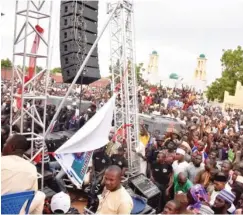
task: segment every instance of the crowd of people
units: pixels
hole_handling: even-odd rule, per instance
[[[224,110],[220,107],[211,106],[204,98],[202,93],[198,93],[188,87],[176,88],[140,86],[138,91],[139,113],[176,119],[182,124],[181,130],[170,129],[165,134],[159,134],[155,132],[149,132],[141,121],[138,148],[134,151],[140,158],[140,172],[150,179],[159,189],[161,193],[156,212],[164,214],[242,214],[243,204],[243,111],[230,109]],[[126,140],[116,141],[114,128],[110,133],[109,142],[105,147],[96,150],[93,155],[89,170],[87,174],[83,188],[89,188],[88,194],[90,199],[89,207],[93,204],[92,200],[98,196],[95,190],[98,184],[101,197],[94,212],[98,214],[130,214],[134,207],[132,199],[122,184],[122,180],[126,177],[128,166],[126,151]],[[31,146],[23,135],[15,134],[9,137],[9,130],[8,126],[2,126],[2,169],[2,195],[9,193],[19,192],[29,190],[35,190],[36,194],[30,209],[30,213],[41,214],[43,209],[45,195],[38,190],[37,171],[32,164],[21,158]],[[64,182],[65,173],[57,162],[49,158],[48,149],[46,146],[45,169],[53,172],[53,180],[57,183],[56,194],[53,198],[51,204],[52,213],[70,213],[71,201],[69,194]],[[77,125],[76,130],[83,126],[96,112],[110,97],[110,92],[102,96],[104,91],[100,91],[100,95],[91,96],[87,98],[93,102],[86,114],[82,123]],[[77,122],[77,118],[72,118],[75,114],[75,108],[69,113],[65,108],[59,118],[59,130],[73,129],[71,121]],[[2,96],[2,114],[6,116],[10,111],[10,94],[5,87]],[[49,109],[53,116],[55,112],[55,106]],[[35,147],[38,151],[38,142]],[[94,98],[99,98],[98,103]],[[59,203],[66,202],[66,204]]]

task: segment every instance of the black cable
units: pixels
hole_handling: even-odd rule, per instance
[[[80,89],[80,94],[79,98],[80,96],[79,103],[79,118],[81,115],[81,109],[82,95],[83,88],[82,87],[83,83],[83,79],[84,75],[82,73],[81,77],[80,86],[81,84]],[[85,68],[84,69],[85,71]]]

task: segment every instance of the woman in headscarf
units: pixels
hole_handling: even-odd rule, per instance
[[[188,202],[189,205],[187,209],[192,211],[196,213],[198,213],[202,205],[207,205],[209,201],[209,197],[204,187],[200,184],[197,184],[190,188],[190,189],[187,194]]]

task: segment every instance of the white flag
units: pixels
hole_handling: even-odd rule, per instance
[[[110,99],[88,122],[80,129],[66,142],[59,148],[55,151],[56,154],[71,153],[76,153],[92,151],[96,149],[100,148],[104,146],[109,142],[108,138],[112,125],[111,126],[114,111],[116,94],[114,94]]]

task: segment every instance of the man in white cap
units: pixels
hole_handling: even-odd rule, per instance
[[[189,163],[185,161],[185,154],[186,154],[185,150],[181,149],[182,148],[177,148],[176,153],[176,159],[173,163],[172,165],[174,173],[175,174],[179,174],[181,172],[185,172],[188,167]]]
[[[54,214],[80,214],[78,210],[76,208],[72,207],[71,206],[71,199],[69,195],[63,192],[59,192],[52,197],[50,206],[53,213]]]
[[[71,200],[69,195],[63,192],[60,192],[56,194],[52,197],[51,202],[51,211],[55,214],[66,214],[69,210],[71,206]]]
[[[232,206],[235,199],[235,195],[231,192],[225,189],[224,189],[220,191],[218,195],[217,195],[212,208],[214,210],[215,214],[231,214],[231,212],[229,212],[229,210]],[[232,215],[234,213],[233,211]]]

